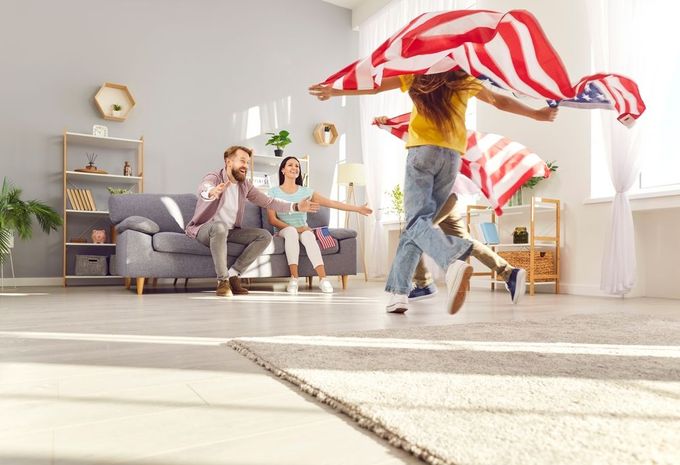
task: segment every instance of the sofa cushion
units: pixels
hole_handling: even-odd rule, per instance
[[[117,224],[131,216],[139,216],[147,218],[157,223],[161,231],[183,233],[185,227],[192,218],[196,205],[197,199],[194,194],[126,194],[109,196],[109,212],[112,223]]]
[[[152,243],[154,250],[159,252],[180,253],[199,255],[211,255],[209,247],[205,246],[195,239],[188,237],[185,233],[169,232],[160,232],[153,235]]]
[[[262,209],[256,205],[246,200],[243,219],[241,225],[244,228],[262,228],[261,211],[264,211],[266,215],[266,209]]]
[[[129,229],[148,234],[154,234],[160,231],[159,225],[153,221],[148,218],[143,217],[139,216],[131,216],[126,218],[116,226],[116,230],[119,234]]]
[[[153,235],[152,243],[154,250],[159,252],[176,253],[211,256],[209,247],[205,246],[196,240],[189,237],[184,233],[162,232]],[[284,239],[275,235],[272,242],[264,251],[262,255],[280,255],[285,253]],[[234,257],[239,256],[244,250],[246,246],[241,244],[228,242],[227,247],[227,254]],[[332,255],[339,252],[339,244],[334,247],[326,249],[321,249],[322,255]],[[300,246],[300,256],[307,256],[304,246]]]

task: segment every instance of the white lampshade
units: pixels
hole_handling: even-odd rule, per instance
[[[338,165],[338,170],[337,183],[348,185],[352,183],[356,186],[365,186],[365,180],[364,165],[360,163],[346,163]]]

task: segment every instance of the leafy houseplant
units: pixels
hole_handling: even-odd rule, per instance
[[[120,116],[120,113],[122,109],[122,106],[118,104],[113,104],[112,107],[112,115],[115,117]]]
[[[391,201],[391,206],[388,210],[398,215],[399,221],[401,226],[404,219],[404,215],[405,211],[404,206],[404,195],[399,184],[397,184],[392,190],[387,193]]]
[[[108,192],[112,195],[122,195],[131,193],[131,189],[123,188],[121,188],[107,187]]]
[[[279,157],[283,156],[283,149],[293,141],[289,137],[290,133],[286,130],[281,130],[278,134],[271,132],[266,134],[271,136],[267,141],[265,145],[271,145],[276,147],[275,156]]]
[[[32,217],[36,218],[42,230],[48,234],[53,230],[57,230],[63,223],[61,216],[53,209],[40,201],[34,200],[24,201],[20,199],[22,191],[5,178],[4,178],[0,195],[0,263],[4,261],[4,257],[13,245],[13,232],[17,231],[19,238],[26,240],[32,238]]]
[[[523,204],[522,191],[525,188],[533,189],[535,186],[545,178],[541,176],[536,176],[528,179],[511,197],[508,202],[508,206],[517,206]],[[551,173],[556,171],[559,167],[556,163],[556,161],[551,161],[546,163],[547,166]]]

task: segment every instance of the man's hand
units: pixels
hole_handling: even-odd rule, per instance
[[[319,204],[311,201],[310,198],[306,198],[304,199],[298,203],[298,211],[303,212],[317,212],[319,209]]]
[[[551,122],[555,120],[559,111],[557,107],[545,107],[539,110],[536,110],[536,115],[534,119],[541,121],[546,121]]]
[[[334,90],[330,85],[316,84],[309,87],[309,94],[318,98],[319,100],[324,101],[329,99],[335,95]]]
[[[226,183],[220,183],[209,191],[208,195],[211,200],[213,200],[217,198],[223,193],[226,187]]]
[[[387,122],[389,118],[386,116],[377,116],[379,117],[375,117],[373,121],[374,124],[387,124]]]
[[[360,206],[359,205],[355,211],[360,214],[364,216],[368,216],[369,215],[373,212],[372,209],[368,208],[367,203],[365,204]]]
[[[296,229],[299,234],[301,234],[306,231],[311,231],[311,229],[310,227],[305,225],[306,226],[297,227]]]

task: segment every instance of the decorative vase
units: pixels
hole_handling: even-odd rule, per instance
[[[106,238],[106,234],[105,230],[101,229],[94,229],[92,232],[91,236],[93,243],[97,244],[101,244],[105,243]]]
[[[275,151],[274,152],[276,157],[282,157],[283,155],[283,150],[281,149],[275,149]]]
[[[508,202],[508,207],[524,205],[523,204],[523,190],[524,189],[520,188],[512,195]]]

